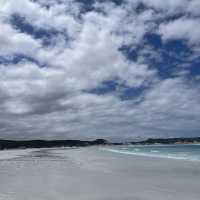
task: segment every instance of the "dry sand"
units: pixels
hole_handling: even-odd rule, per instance
[[[195,162],[156,158],[142,157],[130,155],[125,155],[104,151],[99,147],[88,147],[90,148],[70,149],[53,149],[33,150],[25,155],[6,160],[4,154],[4,160],[0,160],[0,200],[200,200],[200,162]]]

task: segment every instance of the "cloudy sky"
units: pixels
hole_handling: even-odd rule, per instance
[[[74,0],[0,0],[0,138],[9,139],[32,139],[105,138],[120,138],[149,137],[200,136],[200,11],[200,0]]]

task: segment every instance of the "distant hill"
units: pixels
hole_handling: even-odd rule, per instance
[[[135,145],[139,144],[143,144],[141,145],[147,144],[145,145],[150,144],[189,144],[200,143],[200,137],[195,137],[191,138],[150,138],[146,140],[137,142],[132,142],[130,143]]]
[[[49,140],[51,141],[45,140],[26,140],[22,141],[6,140],[0,140],[0,150],[8,149],[12,149],[33,148],[43,148],[64,147],[81,147],[99,145],[124,145],[128,144],[137,145],[141,145],[162,144],[191,144],[200,143],[200,137],[196,137],[192,138],[150,138],[146,140],[134,142],[118,143],[113,143],[108,141],[104,139],[98,139],[91,141],[71,140]]]
[[[103,145],[108,144],[108,141],[107,141],[103,139],[95,139],[97,140],[90,141],[72,140],[53,140],[49,141],[45,140],[34,140],[22,141],[4,140],[0,140],[0,150],[7,149],[27,148],[42,148],[61,147],[79,147],[86,146],[99,145]]]

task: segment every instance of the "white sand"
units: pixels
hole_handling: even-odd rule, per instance
[[[101,200],[190,200],[200,200],[200,162],[194,162],[175,160],[156,158],[140,157],[129,155],[125,155],[99,150],[98,146],[89,148],[50,150],[42,150],[36,151],[28,156],[17,157],[10,160],[0,160],[0,200]]]
[[[0,160],[7,160],[12,159],[14,158],[23,156],[27,155],[31,152],[35,150],[36,149],[21,149],[17,150],[1,150],[0,153]]]

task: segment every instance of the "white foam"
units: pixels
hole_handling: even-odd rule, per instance
[[[161,151],[155,150],[151,150],[152,153],[159,153]]]
[[[191,157],[179,156],[173,155],[175,156],[169,155],[150,153],[135,152],[129,151],[119,150],[107,148],[103,148],[103,150],[115,153],[117,153],[129,155],[141,156],[150,157],[165,158],[171,159],[182,160],[192,161],[196,161],[200,162],[200,159],[195,157]]]

